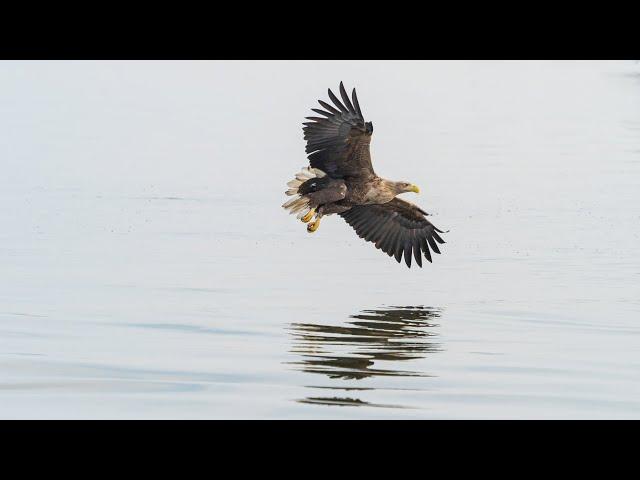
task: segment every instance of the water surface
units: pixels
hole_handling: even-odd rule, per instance
[[[1,62],[0,71],[0,136],[2,223],[0,241],[0,418],[640,418],[640,69],[635,62]],[[447,233],[441,254],[423,268],[409,270],[359,239],[341,218],[326,218],[315,235],[281,209],[285,184],[305,162],[301,125],[313,102],[341,80],[357,87],[363,112],[376,126],[371,150],[377,174],[421,185],[422,196],[404,195],[431,213],[431,220]]]

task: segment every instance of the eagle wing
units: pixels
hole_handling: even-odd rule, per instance
[[[307,142],[306,149],[311,167],[323,170],[332,178],[350,178],[365,179],[375,176],[372,166],[369,147],[373,130],[371,122],[365,123],[354,88],[350,100],[341,81],[339,90],[344,104],[329,89],[328,94],[335,107],[321,100],[318,101],[325,110],[311,109],[323,117],[305,117],[311,121],[303,123],[304,138]]]
[[[403,255],[407,266],[411,268],[411,257],[413,253],[417,264],[422,267],[421,251],[430,263],[432,259],[430,249],[439,254],[438,244],[446,243],[437,233],[444,233],[428,221],[425,217],[428,214],[412,203],[397,198],[385,204],[362,205],[354,206],[349,210],[340,214],[348,224],[354,228],[358,236],[370,242],[390,256],[394,256],[399,263]]]

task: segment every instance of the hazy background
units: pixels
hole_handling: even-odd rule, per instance
[[[0,62],[0,269],[0,418],[640,418],[640,65],[633,62],[142,62],[4,62]],[[432,213],[431,221],[448,232],[442,254],[422,269],[407,269],[360,239],[340,217],[327,217],[314,235],[281,208],[288,179],[306,163],[301,121],[341,80],[357,89],[364,116],[375,124],[372,153],[377,174],[419,184],[422,195],[403,195]]]

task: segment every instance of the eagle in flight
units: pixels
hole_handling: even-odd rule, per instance
[[[431,251],[440,254],[438,244],[445,243],[438,233],[444,233],[426,219],[427,213],[416,205],[396,196],[406,192],[420,193],[418,187],[406,181],[393,181],[377,176],[372,167],[370,149],[373,125],[365,121],[354,88],[350,99],[341,81],[339,88],[342,103],[329,88],[328,95],[334,106],[319,99],[322,109],[311,109],[322,117],[306,117],[309,121],[302,124],[310,167],[305,167],[289,182],[286,194],[294,197],[281,205],[307,224],[307,232],[314,232],[318,229],[321,217],[337,213],[354,229],[357,235],[396,259],[400,264],[402,256],[410,269],[413,255],[417,264],[422,268],[422,254],[431,263]]]

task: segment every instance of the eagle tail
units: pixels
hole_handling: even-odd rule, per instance
[[[289,196],[294,196],[282,205],[282,207],[289,211],[290,214],[297,214],[297,218],[300,219],[304,217],[310,212],[312,208],[310,205],[308,196],[302,194],[301,187],[307,182],[313,179],[325,177],[327,175],[322,170],[305,166],[300,172],[296,173],[295,178],[287,183],[289,188],[285,193]]]

